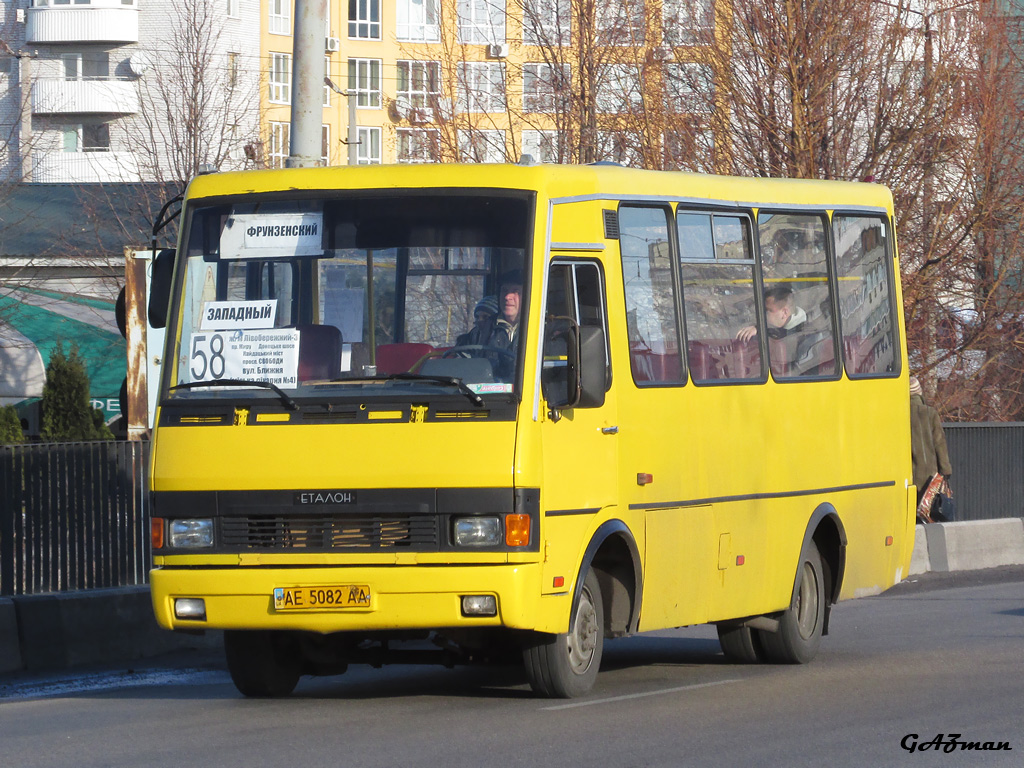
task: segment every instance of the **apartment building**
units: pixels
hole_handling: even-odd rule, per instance
[[[102,183],[186,180],[194,165],[208,161],[226,168],[253,165],[243,149],[258,140],[259,110],[259,40],[261,16],[257,0],[0,0],[0,167],[8,180],[36,183]],[[253,53],[246,68],[240,60],[246,51]],[[196,125],[199,140],[187,139]]]
[[[654,87],[666,129],[652,140],[672,146],[678,126],[665,116],[691,113],[693,89],[710,89],[710,74],[694,61],[693,49],[713,36],[713,0],[595,0],[329,0],[325,31],[322,145],[324,164],[457,161],[507,162],[528,153],[539,161],[570,162],[608,160],[639,164],[645,160],[636,148],[653,137],[630,136],[630,119]],[[290,0],[263,0],[263,45],[266,80],[262,95],[265,126],[262,156],[268,166],[282,166],[288,155],[294,9]],[[349,158],[349,101],[354,101],[357,145]]]

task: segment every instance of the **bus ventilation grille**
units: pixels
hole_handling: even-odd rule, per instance
[[[604,233],[605,239],[610,239],[617,240],[620,236],[617,214],[616,210],[603,210],[604,224]]]
[[[322,516],[288,516],[260,515],[220,518],[220,540],[224,548],[232,550],[254,550],[353,551],[384,550],[402,548],[423,550],[438,548],[438,529],[436,517],[429,515],[393,515]]]

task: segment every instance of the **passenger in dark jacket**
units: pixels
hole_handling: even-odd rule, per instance
[[[926,404],[923,399],[921,385],[917,377],[910,377],[911,428],[913,471],[913,479],[918,492],[919,499],[934,475],[938,472],[947,478],[953,473],[940,418],[936,409]]]

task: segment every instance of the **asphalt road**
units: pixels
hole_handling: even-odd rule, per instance
[[[831,631],[814,663],[797,667],[731,665],[721,656],[713,628],[700,627],[610,641],[596,689],[587,698],[566,701],[537,699],[516,670],[415,667],[355,668],[340,678],[304,679],[291,699],[269,701],[245,700],[236,693],[217,659],[185,657],[137,670],[98,670],[64,677],[0,678],[0,765],[21,768],[57,766],[461,766],[1020,766],[1024,755],[1024,567],[978,573],[919,577],[880,596],[842,603],[834,610]],[[963,750],[960,741],[1009,749]]]

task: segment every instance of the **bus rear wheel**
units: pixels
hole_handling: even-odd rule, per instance
[[[574,618],[569,632],[555,635],[537,634],[524,650],[524,664],[531,687],[540,695],[552,698],[572,698],[586,694],[594,685],[603,653],[604,629],[604,612],[600,585],[594,570],[589,570],[585,579]]]
[[[775,663],[802,664],[811,661],[817,653],[821,640],[824,622],[826,603],[824,587],[825,582],[821,557],[816,545],[811,543],[806,554],[802,559],[798,572],[796,590],[791,606],[781,615],[777,632],[758,631],[767,659]]]
[[[723,653],[730,661],[747,664],[759,663],[765,660],[765,654],[758,631],[746,626],[736,626],[718,625],[717,630]]]
[[[282,633],[270,631],[249,631],[225,630],[224,635],[225,655],[230,676],[238,691],[247,697],[268,698],[287,696],[294,690],[301,674],[302,660],[295,643]]]

